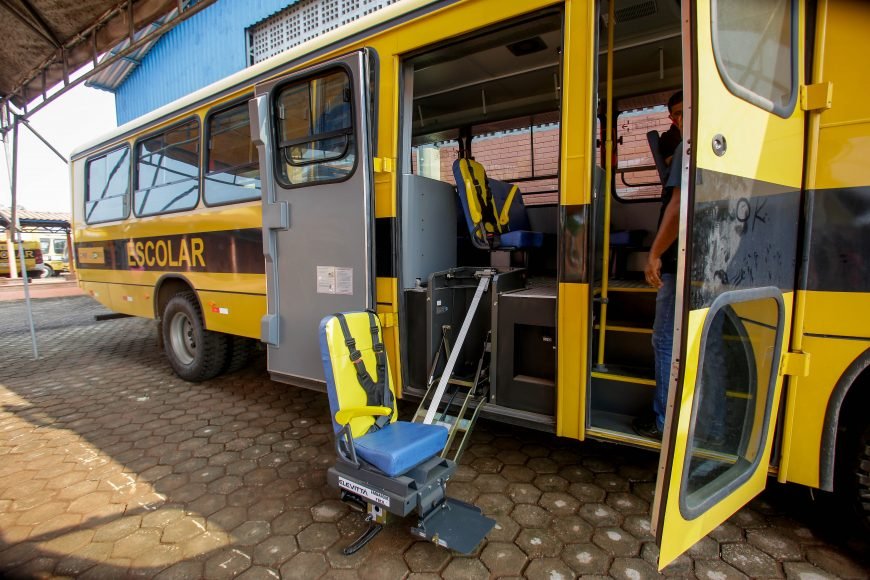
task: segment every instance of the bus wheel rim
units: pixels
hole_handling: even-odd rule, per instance
[[[170,323],[170,341],[173,352],[179,361],[185,365],[189,365],[193,363],[196,355],[196,343],[193,330],[193,325],[189,317],[185,313],[178,312],[173,317]]]

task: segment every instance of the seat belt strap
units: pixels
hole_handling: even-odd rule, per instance
[[[513,185],[509,193],[506,198],[502,208],[499,218],[499,222],[501,225],[505,225],[509,224],[509,213],[514,197],[518,190],[518,185]]]
[[[361,353],[356,347],[356,341],[351,334],[345,316],[341,313],[336,313],[336,317],[339,323],[349,353],[349,357],[356,371],[358,382],[365,392],[368,405],[373,406],[386,406],[393,407],[391,394],[387,397],[385,393],[389,393],[389,385],[386,378],[386,357],[383,344],[379,339],[378,326],[373,314],[369,313],[372,332],[372,343],[377,363],[378,381],[373,380],[366,368]],[[375,420],[375,425],[378,429],[391,421],[391,415],[387,416],[378,416]]]
[[[473,184],[476,195],[476,202],[480,215],[481,222],[479,230],[483,240],[486,241],[486,233],[501,233],[501,225],[499,222],[498,211],[495,205],[495,201],[491,193],[488,182],[485,178],[485,172],[482,185],[475,172],[474,167],[466,160],[462,160],[466,163],[467,172]],[[488,208],[491,217],[487,217],[484,208]]]
[[[392,394],[389,387],[389,381],[387,375],[387,365],[385,349],[384,345],[380,337],[380,329],[376,315],[372,312],[368,312],[370,323],[370,327],[372,342],[372,346],[375,353],[376,361],[376,370],[378,381],[374,384],[381,392],[383,406],[393,408]],[[389,423],[392,418],[392,414],[375,417],[375,422],[379,428]]]

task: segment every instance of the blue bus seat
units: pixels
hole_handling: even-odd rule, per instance
[[[453,172],[457,187],[457,191],[472,241],[473,245],[479,249],[498,250],[506,250],[534,248],[540,247],[543,242],[543,233],[530,231],[528,215],[522,200],[522,194],[516,185],[488,178],[482,165],[472,159],[460,158],[453,163]]]
[[[337,439],[345,441],[345,448],[338,444],[339,453],[352,462],[358,457],[390,478],[401,475],[440,453],[447,443],[448,429],[442,426],[397,421],[396,399],[388,361],[384,349],[379,319],[375,314],[368,312],[351,312],[327,316],[320,322],[320,344],[332,420]],[[368,390],[363,385],[366,374],[371,379]]]

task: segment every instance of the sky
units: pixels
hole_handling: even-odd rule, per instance
[[[82,84],[77,86],[30,117],[30,124],[61,153],[68,158],[71,151],[116,127],[114,94],[86,87]],[[68,166],[61,160],[25,127],[21,126],[19,130],[18,205],[33,211],[71,212],[71,198]],[[11,206],[10,174],[5,151],[0,151],[0,205]],[[8,159],[11,160],[12,140],[10,131],[8,142]]]

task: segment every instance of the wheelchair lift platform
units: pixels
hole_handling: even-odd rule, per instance
[[[330,349],[323,348],[331,408],[336,429],[337,463],[327,471],[328,484],[342,490],[342,500],[365,514],[370,527],[343,551],[348,555],[360,549],[376,536],[391,516],[406,517],[415,511],[419,518],[410,533],[441,546],[464,553],[471,553],[496,523],[475,506],[447,496],[446,487],[467,444],[469,436],[487,396],[489,357],[491,351],[488,332],[473,379],[467,381],[454,376],[455,365],[483,296],[490,289],[495,270],[481,269],[473,273],[478,285],[452,348],[448,328],[442,329],[441,344],[434,358],[427,391],[411,422],[380,420],[361,433],[353,434],[352,421],[364,416],[395,417],[395,402],[390,390],[383,388],[383,399],[373,402],[370,394],[365,407],[342,408],[337,386],[339,382],[358,388],[363,385],[367,355],[371,364],[375,357],[357,346],[366,331],[357,332],[352,339],[346,331],[342,341],[330,319],[345,318],[344,327],[368,328],[367,320],[371,319],[372,353],[377,353],[379,376],[389,381],[388,366],[379,337],[378,317],[368,313],[348,313],[340,317],[327,317],[321,324],[321,343]],[[341,343],[346,344],[357,377],[339,380],[342,369]],[[455,454],[448,456],[459,432],[461,436]],[[355,322],[359,316],[369,316],[364,322]],[[447,360],[436,378],[443,357]]]

